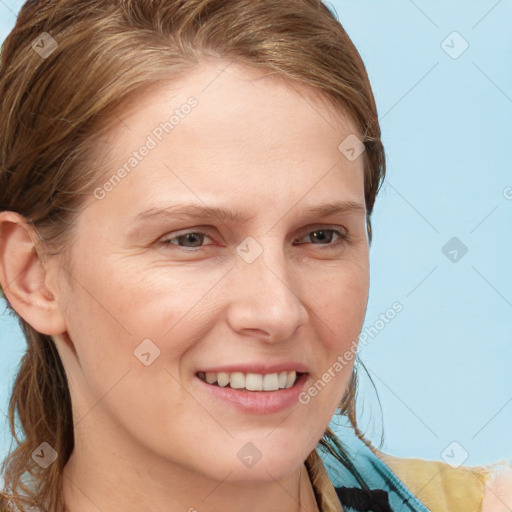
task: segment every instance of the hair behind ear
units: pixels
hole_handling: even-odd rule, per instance
[[[74,442],[71,403],[65,372],[52,337],[38,333],[21,318],[20,324],[28,343],[28,348],[21,361],[9,404],[9,424],[10,430],[18,446],[4,461],[1,469],[5,476],[5,491],[0,502],[1,512],[10,504],[14,504],[22,510],[24,505],[34,506],[36,500],[43,511],[53,512],[44,507],[46,503],[60,503],[61,497],[62,471],[72,451]],[[48,443],[57,453],[57,460],[46,469],[41,467],[33,458],[33,454],[43,442]],[[21,440],[17,434],[17,420],[26,436]],[[33,488],[27,478],[37,482],[38,490]],[[20,494],[10,493],[16,489],[22,493],[26,500]]]

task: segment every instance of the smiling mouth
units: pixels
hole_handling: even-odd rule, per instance
[[[201,372],[195,374],[198,378],[209,385],[234,389],[252,391],[277,391],[293,387],[302,374],[294,371],[285,371],[277,373],[265,374],[234,372],[229,373],[225,372]]]

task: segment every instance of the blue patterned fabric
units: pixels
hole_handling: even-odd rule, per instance
[[[430,512],[430,510],[411,493],[404,484],[391,470],[386,464],[377,457],[355,433],[352,427],[347,425],[335,431],[348,456],[372,492],[370,496],[365,492],[353,474],[342,464],[330,454],[321,449],[317,449],[345,512]]]

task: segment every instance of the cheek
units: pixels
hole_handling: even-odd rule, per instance
[[[126,257],[113,262],[103,268],[96,272],[91,286],[96,287],[108,307],[110,316],[121,324],[136,340],[151,337],[166,338],[172,330],[181,328],[182,324],[189,322],[190,315],[199,317],[211,293],[219,284],[226,272],[225,268],[188,263],[184,265],[162,261],[155,263],[141,259]]]
[[[82,374],[86,385],[99,394],[108,389],[128,371],[137,379],[146,369],[145,362],[158,367],[165,363],[176,374],[179,362],[194,343],[208,332],[211,313],[206,314],[207,294],[221,278],[223,274],[203,273],[200,278],[190,279],[194,272],[181,268],[154,268],[150,270],[121,259],[96,258],[75,263],[63,300],[69,336],[76,350],[78,364],[72,371]],[[166,388],[169,384],[169,374],[163,376]]]
[[[324,276],[317,280],[316,292],[309,294],[311,307],[318,317],[316,321],[321,327],[324,335],[322,337],[330,350],[341,351],[352,341],[357,338],[363,325],[368,297],[369,286],[368,267],[353,264],[326,272]]]
[[[310,405],[317,415],[325,418],[325,428],[348,389],[358,345],[358,340],[364,321],[368,296],[369,281],[367,268],[357,265],[342,271],[330,273],[324,293],[317,293],[313,298],[318,338],[322,343],[322,355],[319,359],[319,370],[312,378],[312,382],[305,390],[301,399],[301,403]]]

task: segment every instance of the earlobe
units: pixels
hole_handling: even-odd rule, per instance
[[[5,296],[14,310],[37,331],[43,334],[54,335],[65,332],[66,326],[60,307],[55,297],[56,293],[47,287],[47,275],[48,271],[43,261],[43,256],[36,249],[37,236],[34,230],[20,214],[5,211],[0,213],[0,282]]]

